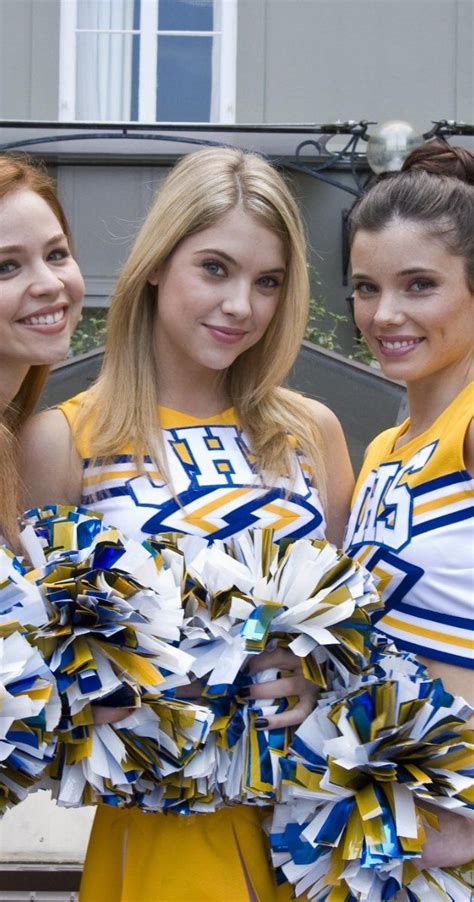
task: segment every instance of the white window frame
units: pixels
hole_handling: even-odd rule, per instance
[[[139,89],[138,122],[155,123],[156,97],[156,81],[149,79],[149,73],[157,71],[158,36],[220,36],[219,48],[220,64],[218,68],[219,76],[212,85],[210,123],[235,123],[236,108],[237,26],[237,0],[214,0],[214,15],[219,27],[212,31],[157,31],[159,0],[141,0],[140,30],[114,30],[105,33],[140,34]],[[59,121],[74,121],[76,117],[76,30],[78,0],[61,0],[60,11]],[[94,29],[81,29],[79,33],[99,31]]]

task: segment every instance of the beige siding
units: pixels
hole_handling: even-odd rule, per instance
[[[0,118],[19,119],[58,119],[59,64],[59,16],[60,0],[0,0]]]
[[[239,7],[239,59],[237,107],[237,122],[318,122],[366,118],[381,121],[390,118],[407,118],[425,130],[433,119],[444,117],[472,121],[474,117],[472,62],[474,54],[473,27],[473,5],[471,0],[241,0]]]
[[[425,129],[433,119],[442,117],[472,121],[474,117],[473,83],[474,33],[474,6],[472,0],[238,0],[237,122],[319,122],[341,118],[365,118],[381,120],[397,117],[407,118]],[[60,0],[0,0],[0,118],[56,119],[58,112],[59,32]]]

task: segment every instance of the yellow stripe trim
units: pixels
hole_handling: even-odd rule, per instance
[[[282,507],[275,503],[269,503],[263,507],[263,510],[272,514],[279,515],[279,519],[275,521],[271,524],[271,528],[277,530],[300,518],[300,514],[292,512],[287,509]]]
[[[360,563],[364,561],[368,556],[372,550],[370,546],[366,546],[363,551],[359,554],[358,554],[356,560]]]
[[[385,625],[394,627],[408,634],[413,634],[432,639],[447,644],[463,647],[467,649],[474,650],[474,640],[462,640],[459,636],[453,637],[424,628],[407,623],[403,621],[399,621],[389,615],[385,615],[379,622],[378,626],[383,626]]]
[[[185,428],[189,426],[230,425],[237,426],[237,419],[235,409],[231,407],[215,415],[202,418],[195,417],[190,414],[186,414],[168,407],[160,406],[159,411],[160,427],[166,429]]]
[[[379,580],[383,580],[390,579],[392,578],[391,574],[390,574],[385,571],[380,567],[376,566],[373,570],[372,573],[376,575],[377,576]]]
[[[466,490],[428,502],[415,507],[414,515],[417,516],[433,510],[439,509],[463,500],[469,500],[472,494],[472,493]]]
[[[213,512],[219,508],[223,508],[229,503],[249,492],[249,488],[238,488],[231,492],[227,493],[224,498],[219,498],[199,508],[184,518],[184,522],[192,523],[197,525],[201,528],[210,532],[215,531],[215,524],[208,522],[204,519],[208,514]]]
[[[131,470],[122,470],[104,471],[97,475],[89,476],[85,476],[83,483],[84,487],[88,486],[97,485],[98,483],[107,482],[113,480],[122,480],[142,475],[144,475],[155,478],[160,478],[159,472],[155,470],[145,470],[143,474],[140,474],[138,470],[135,469]]]
[[[373,575],[377,577],[377,589],[379,593],[383,598],[383,594],[390,584],[393,578],[391,574],[386,572],[381,568],[377,566],[372,571]]]

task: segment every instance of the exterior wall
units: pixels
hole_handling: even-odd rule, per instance
[[[118,272],[125,259],[157,189],[168,171],[168,167],[128,166],[78,166],[58,166],[57,177],[58,191],[67,213],[75,243],[75,252],[86,282],[87,303],[93,306],[105,304],[111,292]]]
[[[40,863],[51,865],[68,862],[81,863],[84,858],[95,809],[91,807],[76,809],[60,808],[50,797],[49,792],[39,791],[31,795],[18,805],[5,813],[0,823],[0,863],[14,864],[23,862]]]
[[[237,99],[237,123],[315,122],[366,118],[382,121],[388,118],[405,118],[426,130],[432,119],[444,117],[472,122],[474,116],[473,81],[474,38],[474,7],[471,0],[238,0]],[[57,120],[58,112],[59,31],[60,0],[0,0],[0,118]]]
[[[0,0],[0,119],[58,119],[59,78],[59,12],[60,0]]]
[[[393,118],[407,119],[425,131],[432,119],[449,118],[471,122],[474,117],[473,79],[474,37],[474,8],[470,0],[258,0],[239,0],[237,103],[237,122],[320,122],[364,118],[380,121]]]
[[[355,332],[351,317],[347,298],[350,294],[350,287],[343,285],[342,222],[342,212],[351,208],[355,198],[351,195],[305,174],[296,174],[292,173],[289,180],[299,204],[306,228],[311,279],[313,286],[313,295],[317,292],[325,303],[325,307],[333,313],[347,315],[347,322],[337,327],[342,352],[350,353]],[[351,184],[351,176],[340,172],[335,173],[330,171],[327,174],[335,176],[338,180]]]

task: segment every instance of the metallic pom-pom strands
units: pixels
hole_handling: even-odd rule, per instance
[[[32,585],[25,576],[28,568],[5,546],[0,546],[0,626],[8,627],[10,631],[15,628],[21,629],[41,625],[45,620],[45,606],[41,594],[36,586]]]
[[[471,734],[463,727],[471,711],[462,699],[451,697],[415,658],[372,629],[370,617],[382,605],[367,571],[326,542],[304,539],[274,543],[272,530],[250,530],[233,538],[208,544],[200,537],[173,534],[157,535],[140,544],[129,540],[95,514],[79,508],[51,506],[24,515],[22,539],[32,567],[0,548],[0,636],[9,660],[17,656],[22,674],[28,652],[30,686],[43,687],[43,719],[31,725],[29,708],[20,729],[5,715],[28,691],[13,692],[11,679],[0,716],[5,761],[0,760],[0,784],[5,806],[18,802],[42,775],[60,805],[75,806],[101,801],[117,806],[139,805],[145,811],[169,810],[185,814],[210,812],[229,804],[274,805],[270,835],[273,860],[279,876],[294,885],[296,895],[326,902],[433,902],[466,902],[471,897],[462,869],[417,870],[427,825],[437,825],[436,808],[471,816],[474,802]],[[256,729],[255,720],[286,710],[293,699],[249,699],[249,686],[278,677],[277,667],[252,674],[247,665],[257,654],[289,649],[300,659],[304,676],[319,688],[319,704],[298,729]],[[95,723],[94,707],[109,704],[132,706],[117,723]],[[58,686],[62,709],[53,742],[52,723],[60,715],[53,684]],[[192,683],[189,701],[182,689]],[[127,700],[114,700],[126,688]]]
[[[296,732],[290,754],[281,760],[283,804],[276,805],[271,836],[274,863],[296,887],[297,895],[307,892],[310,899],[347,902],[354,899],[369,899],[374,902],[400,897],[396,893],[407,886],[407,900],[468,900],[467,886],[461,878],[436,870],[419,873],[411,861],[421,854],[425,837],[424,824],[437,824],[436,814],[427,804],[469,816],[474,815],[472,732],[461,728],[472,712],[463,700],[447,694],[439,680],[401,676],[396,680],[381,680],[335,701],[323,700]]]
[[[193,657],[178,647],[183,619],[180,583],[158,552],[128,539],[96,518],[74,509],[55,508],[27,513],[28,532],[22,536],[31,558],[42,565],[30,571],[26,578],[40,590],[46,610],[45,621],[32,632],[32,638],[55,674],[62,701],[62,715],[58,730],[58,750],[49,771],[51,790],[61,805],[89,804],[100,799],[113,804],[127,804],[134,800],[138,779],[144,775],[155,780],[180,766],[198,746],[212,716],[199,706],[189,706],[188,718],[200,723],[197,735],[177,717],[171,727],[162,707],[162,718],[153,709],[165,688],[188,684]],[[125,686],[131,690],[131,704],[141,705],[145,696],[149,703],[133,713],[133,730],[124,719],[117,729],[107,724],[94,724],[91,702],[97,704]]]
[[[55,748],[56,739],[53,732],[60,718],[60,703],[54,678],[40,655],[20,632],[8,633],[6,627],[0,626],[0,813],[24,799],[31,790],[36,787],[47,765],[52,759]]]
[[[289,648],[301,658],[305,676],[323,688],[327,687],[327,671],[336,672],[343,683],[366,665],[372,648],[369,611],[381,605],[370,578],[364,570],[327,542],[304,540],[275,544],[272,530],[247,531],[236,538],[199,547],[193,539],[177,539],[186,559],[185,620],[181,645],[194,656],[193,675],[205,681],[203,696],[216,717],[207,746],[183,773],[184,779],[196,774],[197,809],[187,787],[186,799],[178,798],[188,811],[212,809],[219,799],[229,802],[246,802],[263,805],[276,798],[279,782],[279,759],[286,753],[292,733],[289,729],[262,731],[255,728],[257,718],[283,712],[288,705],[287,698],[264,702],[250,701],[239,693],[253,682],[244,671],[249,658],[266,649]],[[263,671],[254,681],[268,680],[276,677],[278,671]]]

